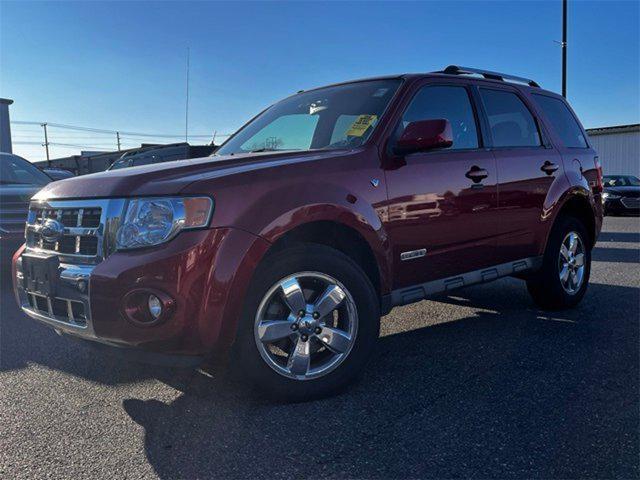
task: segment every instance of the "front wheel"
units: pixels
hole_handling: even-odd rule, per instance
[[[586,230],[583,224],[576,218],[567,216],[559,220],[550,235],[543,259],[542,269],[527,281],[528,291],[539,306],[546,309],[560,309],[572,307],[580,302],[586,291],[590,275],[591,261],[591,251]]]
[[[371,282],[358,265],[339,251],[321,245],[305,245],[288,249],[267,258],[259,268],[252,283],[240,327],[236,348],[239,372],[266,393],[277,398],[296,401],[320,397],[345,387],[361,372],[375,345],[379,331],[379,301]]]

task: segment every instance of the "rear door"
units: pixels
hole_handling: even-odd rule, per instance
[[[535,116],[525,97],[515,88],[506,86],[479,86],[477,90],[485,117],[492,151],[496,159],[498,175],[498,209],[500,220],[496,225],[498,240],[497,264],[539,255],[540,245],[544,242],[546,226],[543,222],[545,215],[545,201],[552,184],[564,175],[561,158],[557,150],[551,145],[541,123]]]
[[[400,157],[395,156],[388,148],[384,161],[389,200],[386,228],[393,251],[395,289],[478,269],[493,263],[496,245],[493,225],[497,206],[497,180],[495,162],[492,154],[484,149],[480,129],[469,86],[463,83],[450,83],[433,79],[414,88],[395,124],[394,138],[398,137],[409,122],[431,119],[447,119],[451,123],[453,134],[453,146],[449,148],[415,153]],[[473,174],[481,171],[480,177]]]
[[[552,129],[550,133],[562,157],[566,175],[571,185],[582,185],[588,190],[599,192],[597,152],[588,144],[587,135],[574,113],[564,98],[549,92],[531,93],[534,101],[545,121]],[[593,204],[600,214],[601,202],[598,195]]]

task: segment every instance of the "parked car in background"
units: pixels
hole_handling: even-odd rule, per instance
[[[198,158],[207,156],[214,152],[217,147],[210,145],[193,146],[185,142],[171,145],[166,145],[150,146],[125,153],[110,166],[107,170],[116,170],[129,167],[146,165],[193,158]]]
[[[602,226],[602,170],[583,128],[563,96],[541,89],[534,81],[499,73],[451,66],[440,72],[381,77],[332,85],[295,94],[264,110],[221,146],[216,156],[135,167],[54,182],[39,192],[30,205],[25,246],[14,255],[15,293],[23,312],[63,333],[91,341],[194,365],[211,355],[230,354],[237,375],[254,383],[268,394],[296,400],[325,395],[347,385],[359,375],[377,346],[380,317],[396,306],[416,302],[433,294],[513,275],[524,280],[534,301],[543,309],[573,308],[584,297],[589,281],[592,249]]]
[[[0,259],[3,265],[8,263],[12,255],[24,241],[24,228],[28,213],[30,198],[43,187],[52,181],[50,177],[23,158],[13,154],[0,153]]]
[[[47,167],[40,169],[55,181],[75,177],[74,173],[68,170],[61,168],[52,168]]]
[[[630,175],[607,175],[603,177],[604,191],[602,195],[604,206],[604,214],[609,215],[640,214],[640,178]]]

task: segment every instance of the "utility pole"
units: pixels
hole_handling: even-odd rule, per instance
[[[47,128],[47,123],[44,123],[40,125],[43,127],[44,131],[44,135],[45,143],[42,145],[45,146],[46,151],[47,167],[51,167],[50,157],[49,150],[49,146]]]
[[[562,96],[566,98],[567,94],[566,85],[567,77],[566,79],[567,61],[567,6],[568,0],[562,0],[563,9],[562,18],[562,44],[561,42],[562,50]]]
[[[188,142],[188,122],[189,100],[189,74],[190,64],[189,66],[190,60],[190,50],[188,46],[187,48],[186,71],[186,94],[185,117],[185,142]]]
[[[119,131],[116,131],[117,143],[117,147],[118,151],[121,151],[121,144]]]

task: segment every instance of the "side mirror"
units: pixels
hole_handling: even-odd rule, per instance
[[[453,145],[451,122],[445,119],[428,119],[409,123],[395,145],[394,150],[396,154],[404,155],[416,152],[430,150],[438,148],[447,148]]]

